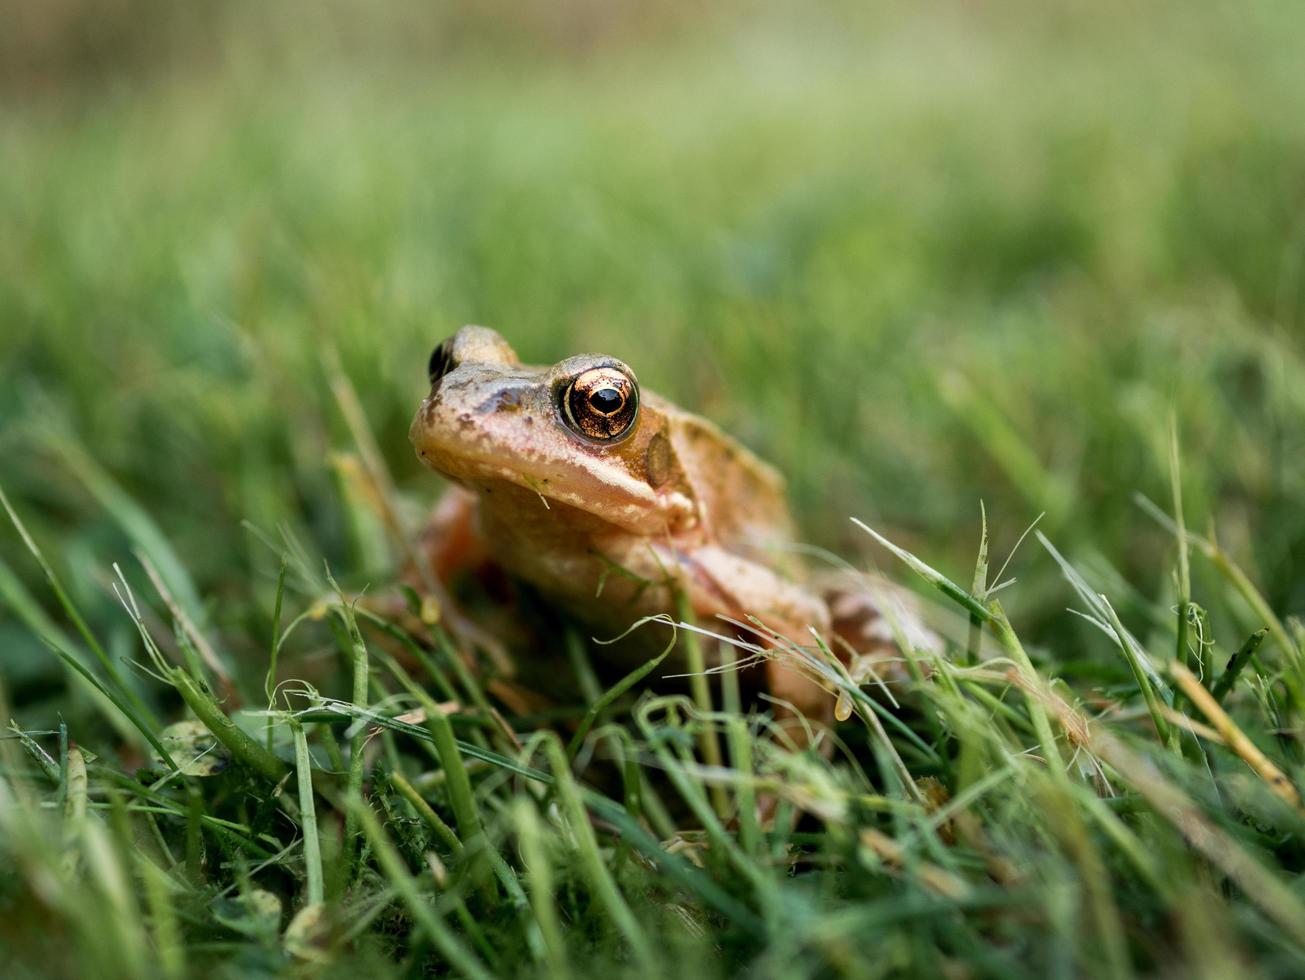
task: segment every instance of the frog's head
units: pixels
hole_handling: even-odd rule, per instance
[[[568,358],[551,367],[523,366],[512,347],[493,329],[468,325],[434,349],[429,366],[431,390],[414,418],[409,435],[420,458],[443,475],[462,484],[490,491],[505,482],[638,534],[683,529],[697,520],[697,509],[673,455],[664,413],[657,397],[641,392],[633,371],[621,361],[605,355],[587,354]]]

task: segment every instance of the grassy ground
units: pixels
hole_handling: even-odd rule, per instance
[[[1305,77],[1297,65],[1305,12],[1288,3],[1071,7],[1012,1],[935,10],[745,5],[703,16],[680,5],[394,8],[379,20],[335,3],[268,14],[246,3],[184,21],[160,4],[124,1],[94,9],[54,3],[0,39],[0,482],[13,516],[0,529],[0,747],[0,947],[9,975],[526,974],[841,976],[1298,975],[1305,967],[1300,725],[1305,712],[1305,416]],[[378,497],[412,536],[438,489],[405,440],[431,346],[464,321],[494,324],[532,361],[599,349],[631,361],[644,383],[719,421],[784,469],[807,540],[930,592],[928,583],[848,520],[858,517],[978,597],[933,595],[982,627],[887,703],[834,676],[854,705],[833,760],[788,750],[756,711],[701,711],[638,686],[604,705],[587,737],[568,746],[596,695],[586,664],[602,654],[575,635],[576,699],[541,717],[510,713],[432,631],[351,615],[338,596],[392,591],[402,556]],[[760,828],[749,818],[760,793],[800,819]],[[695,754],[705,731],[721,740],[728,768],[706,769]],[[1038,514],[1044,539],[1027,538],[994,596],[999,565]],[[433,699],[461,706],[413,725],[394,718]],[[379,456],[371,460],[349,421],[350,390]],[[991,570],[975,580],[984,502]]]

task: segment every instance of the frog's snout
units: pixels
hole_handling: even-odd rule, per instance
[[[434,406],[435,392],[433,388],[431,396],[423,401],[414,417],[409,430],[409,440],[419,457],[424,460],[429,461],[426,443],[426,436],[430,429]]]
[[[410,427],[409,438],[418,456],[431,467],[446,475],[465,469],[465,464],[476,459],[516,457],[521,449],[520,431],[526,416],[531,415],[534,404],[532,378],[504,376],[501,372],[485,379],[482,364],[470,363],[457,366],[434,378],[429,394],[417,410]]]

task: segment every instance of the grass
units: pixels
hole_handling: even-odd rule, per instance
[[[964,11],[749,4],[702,16],[668,3],[603,17],[583,4],[489,14],[453,3],[436,16],[402,4],[366,20],[341,3],[272,14],[246,3],[185,23],[142,1],[80,11],[85,31],[32,19],[0,45],[0,490],[0,719],[0,948],[8,975],[553,975],[965,976],[1298,975],[1305,966],[1301,785],[1305,584],[1305,367],[1299,343],[1305,309],[1305,80],[1297,66],[1302,13],[1287,4],[1070,8],[1011,0]],[[551,657],[575,675],[575,697],[541,711],[512,710],[485,671],[470,671],[440,626],[381,606],[439,488],[405,441],[430,347],[464,321],[494,324],[532,361],[603,349],[631,361],[643,383],[715,419],[783,468],[807,542],[917,588],[960,624],[945,659],[908,651],[910,680],[863,687],[817,654],[790,652],[841,692],[831,758],[800,750],[729,682],[681,696],[648,676],[623,685],[600,670],[604,650],[578,631],[514,656]]]

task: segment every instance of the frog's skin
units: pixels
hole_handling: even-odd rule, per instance
[[[633,370],[613,357],[585,353],[546,367],[524,365],[501,335],[485,327],[467,326],[437,348],[431,359],[431,390],[415,416],[409,436],[421,460],[466,490],[449,498],[437,509],[436,565],[446,574],[452,553],[482,552],[601,636],[616,636],[643,616],[675,612],[674,589],[683,592],[699,625],[740,632],[716,619],[721,614],[744,622],[751,616],[798,644],[812,645],[811,628],[827,636],[832,616],[824,598],[805,586],[777,558],[794,536],[782,478],[775,470],[709,422],[638,386]],[[834,700],[783,656],[766,660],[769,692],[816,719],[830,716]],[[644,627],[658,646],[666,634]]]

